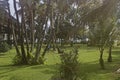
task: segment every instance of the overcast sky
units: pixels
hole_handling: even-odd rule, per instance
[[[11,13],[14,17],[15,14],[13,4],[13,0],[9,0]],[[17,1],[19,0],[15,0]]]

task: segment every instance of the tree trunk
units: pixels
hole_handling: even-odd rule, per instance
[[[102,69],[105,69],[104,63],[103,56],[104,49],[101,49],[100,52],[100,56],[99,63]]]
[[[10,10],[9,3],[7,2],[8,5],[7,5],[9,16],[8,22],[7,26],[8,24],[7,35],[7,42],[11,47],[12,45],[10,37],[11,35],[10,36],[11,32],[11,22],[10,24],[11,20],[11,17],[10,19],[11,14]]]
[[[110,46],[109,49],[108,61],[108,62],[112,62],[112,46]]]
[[[15,30],[14,26],[18,27],[19,29],[18,28],[19,32],[18,32],[20,35],[20,31],[19,20],[17,11],[16,0],[13,0],[14,7],[17,20],[17,25],[13,24],[15,25],[11,25],[12,27],[13,39],[14,43],[13,43],[15,47],[17,54],[17,56],[20,56],[21,55],[19,50],[17,40],[16,36],[18,35],[15,34]]]
[[[41,33],[40,37],[39,36],[38,43],[37,42],[36,53],[35,54],[34,64],[43,64],[44,62],[42,60],[40,61],[40,58],[42,58],[40,57],[40,52],[41,52],[42,44],[43,44],[43,39],[44,39],[45,32],[44,31],[41,31],[44,32],[43,34]],[[41,62],[41,63],[40,63]]]
[[[17,26],[18,30],[17,28],[18,32],[17,31],[18,35],[19,37],[20,35],[20,29],[19,18],[17,8],[16,4],[16,0],[13,1],[15,13],[17,21]]]
[[[52,39],[53,51],[56,51],[56,46],[55,43],[56,45],[56,40],[55,29],[53,27],[52,34]]]
[[[25,34],[26,44],[27,56],[28,60],[30,57],[30,52],[28,39],[28,35],[26,30],[25,29]]]
[[[44,26],[44,22],[41,29],[40,30],[38,30],[38,35],[40,36],[38,37],[37,47],[36,47],[36,53],[35,53],[34,64],[39,64],[40,63],[41,64],[45,63],[42,61],[42,58],[41,61],[40,61],[40,52],[41,52],[41,48],[42,48],[43,42],[44,41],[44,36],[45,36],[45,30],[43,30],[44,27],[43,26]],[[47,19],[46,19],[45,24],[46,24],[45,29],[47,28]],[[40,62],[41,62],[41,63]]]
[[[18,47],[16,36],[14,29],[14,26],[16,25],[12,25],[12,29],[13,39],[14,42],[13,43],[15,47],[17,54],[17,56],[20,56],[21,55]]]
[[[45,48],[43,52],[42,57],[44,57],[48,49],[50,48],[51,38],[49,38],[47,42],[47,46]]]
[[[34,37],[35,39],[34,34],[34,29],[35,31],[34,24],[34,19],[33,10],[29,11],[31,12],[31,48],[30,52],[32,52],[34,48],[35,44],[34,46],[35,42],[35,41]]]
[[[73,47],[73,41],[70,41],[70,46]]]
[[[21,42],[21,47],[22,59],[22,64],[28,64],[28,63],[25,51],[24,46],[23,42],[22,44]]]
[[[23,64],[27,64],[28,63],[27,60],[25,49],[24,44],[24,38],[23,34],[24,36],[23,32],[24,34],[23,25],[25,23],[22,23],[21,28],[22,28],[21,31],[21,42],[20,43],[22,56],[22,62]]]
[[[45,37],[45,31],[47,27],[48,17],[49,10],[50,6],[50,0],[48,0],[47,5],[46,11],[45,15],[43,19],[45,19],[43,21],[41,30],[38,30],[38,34],[40,35],[38,38],[38,40],[36,50],[35,56],[34,60],[35,64],[39,64],[38,63],[40,59],[40,52],[42,47],[43,41]],[[45,23],[45,29],[43,31],[44,26],[43,28],[44,25]],[[45,62],[42,61],[41,63],[43,64]],[[40,34],[40,32],[41,32],[41,33]],[[41,57],[42,57],[42,56],[41,55]]]
[[[24,9],[22,4],[21,5],[21,23],[22,21],[21,26],[21,32],[20,39],[21,37],[20,41],[21,40],[20,44],[21,48],[22,60],[23,65],[24,64],[28,64],[27,58],[24,45],[24,35],[25,29],[24,31],[25,27],[24,29],[25,25],[24,14]],[[20,2],[22,3],[22,1]]]
[[[26,45],[27,57],[28,62],[29,60],[31,56],[30,57],[30,52],[29,41],[28,37],[27,28],[25,25],[25,19],[23,22],[25,34]]]

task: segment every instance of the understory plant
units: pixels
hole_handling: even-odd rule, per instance
[[[3,52],[1,53],[7,52],[10,48],[10,46],[5,42],[0,42],[0,53]]]
[[[78,54],[78,50],[76,49],[74,49],[68,53],[66,52],[61,53],[60,55],[61,63],[59,69],[59,75],[57,75],[57,79],[55,76],[52,80],[81,80],[79,76],[79,70],[80,72],[79,67]]]
[[[29,55],[31,56],[27,57],[27,61],[28,63],[26,64],[31,65],[44,64],[45,59],[42,57],[40,57],[38,61],[37,60],[37,64],[34,60],[34,56],[33,55]],[[21,55],[16,55],[13,59],[13,64],[16,65],[21,65],[25,64]]]

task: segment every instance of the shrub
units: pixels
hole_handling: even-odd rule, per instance
[[[0,42],[0,52],[7,52],[10,48],[10,46],[5,42]]]
[[[116,78],[118,79],[114,79],[116,80],[120,80],[120,77]]]
[[[22,63],[22,57],[17,55],[13,58],[13,64],[16,65],[21,65]]]
[[[45,59],[43,57],[39,57],[39,59],[36,63],[34,56],[30,54],[31,55],[27,56],[27,64],[29,65],[33,65],[44,64]],[[16,65],[21,65],[25,64],[21,55],[18,56],[17,54],[13,59],[13,64]]]
[[[60,58],[61,58],[61,62],[59,70],[60,73],[58,77],[58,74],[56,77],[52,78],[52,80],[56,80],[54,79],[59,80],[81,80],[79,77],[79,68],[78,55],[78,51],[79,50],[75,49],[74,50],[68,53],[63,53],[65,52],[61,53]]]
[[[40,56],[38,61],[37,62],[33,56],[32,56],[30,60],[29,58],[29,64],[32,65],[44,64],[45,60],[44,58]]]

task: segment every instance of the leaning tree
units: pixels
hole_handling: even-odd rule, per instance
[[[116,11],[117,3],[120,1],[118,0],[113,0],[115,1],[111,0],[107,0],[103,1],[103,4],[99,7],[86,14],[83,18],[83,22],[87,25],[89,26],[89,30],[91,31],[91,34],[92,38],[91,36],[92,39],[90,40],[95,39],[95,43],[98,45],[100,53],[100,57],[99,62],[101,66],[102,69],[104,69],[104,66],[103,53],[106,45],[110,39],[111,32],[113,29],[115,23],[114,18],[116,15],[117,14],[115,14],[117,10]]]

